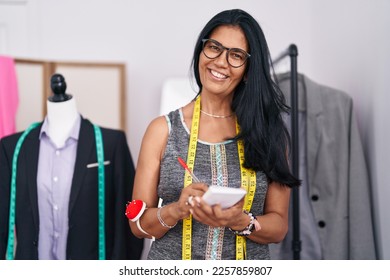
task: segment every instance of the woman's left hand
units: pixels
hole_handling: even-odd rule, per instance
[[[234,227],[243,223],[242,219],[245,219],[247,215],[243,213],[244,198],[237,203],[231,207],[226,209],[222,209],[220,205],[210,206],[199,197],[195,197],[192,201],[191,213],[192,213],[194,219],[204,224],[215,227]]]

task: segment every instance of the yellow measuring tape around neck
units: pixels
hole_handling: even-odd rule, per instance
[[[249,212],[251,208],[256,188],[256,173],[252,170],[247,169],[243,166],[244,160],[244,146],[242,140],[238,140],[237,143],[240,164],[241,178],[241,186],[247,191],[247,195],[246,195],[243,209]],[[190,170],[193,171],[194,167],[198,137],[200,116],[200,95],[195,102],[193,113],[190,137],[190,140],[187,157],[187,164]],[[192,217],[191,215],[183,220],[182,256],[182,260],[191,260],[192,240]],[[242,236],[236,236],[236,259],[241,260],[246,259],[246,239]],[[184,187],[189,186],[192,182],[192,176],[186,171],[184,181]],[[236,130],[238,135],[240,129],[236,120]]]
[[[249,213],[252,206],[256,188],[256,175],[255,171],[248,169],[243,166],[244,162],[244,145],[242,140],[238,140],[237,143],[239,157],[241,174],[241,185],[247,192],[245,199],[243,209]],[[246,259],[246,237],[242,236],[236,236],[236,260],[242,260]],[[238,135],[240,128],[236,120],[236,129]]]

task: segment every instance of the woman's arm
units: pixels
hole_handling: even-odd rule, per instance
[[[258,243],[278,243],[282,241],[287,233],[288,229],[288,216],[290,196],[291,188],[286,186],[281,185],[276,182],[272,182],[269,186],[265,201],[264,214],[256,217],[261,226],[261,230],[257,231],[253,231],[248,237],[250,239]]]
[[[134,200],[141,200],[145,202],[147,209],[141,217],[139,222],[143,229],[150,234],[157,235],[156,233],[161,230],[150,226],[153,215],[156,216],[156,208],[158,205],[158,201],[157,188],[159,180],[160,163],[166,144],[168,136],[168,127],[164,117],[158,117],[150,123],[144,135],[142,142],[136,169],[132,196]],[[140,231],[137,226],[136,223],[129,220],[130,227],[134,235],[140,238],[151,238]]]

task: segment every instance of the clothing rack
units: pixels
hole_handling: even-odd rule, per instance
[[[291,104],[291,126],[292,170],[293,175],[299,178],[299,141],[298,137],[299,133],[298,128],[298,79],[297,62],[298,50],[296,44],[291,44],[288,48],[277,57],[273,62],[274,65],[278,63],[288,56],[290,57],[291,77],[290,76]],[[292,203],[293,225],[292,248],[293,254],[293,258],[296,260],[300,259],[301,246],[300,233],[300,225],[299,202],[299,188],[295,187],[292,190]]]

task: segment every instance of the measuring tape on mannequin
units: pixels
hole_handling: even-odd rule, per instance
[[[99,260],[105,260],[105,226],[104,228],[105,220],[105,184],[104,161],[104,155],[102,135],[99,127],[94,124],[94,128],[98,165],[98,213],[99,223],[98,227],[99,241]],[[30,132],[33,129],[40,125],[40,123],[33,123],[23,132],[16,145],[12,161],[12,171],[10,191],[9,223],[9,228],[7,250],[7,260],[14,260],[15,231],[16,191],[16,182],[18,158],[21,147],[26,137]]]
[[[103,142],[102,138],[101,129],[97,125],[93,125],[94,127],[96,147],[98,166],[98,214],[99,222],[98,220],[99,253],[99,260],[103,260],[106,258],[105,245],[105,183],[104,160],[104,155]]]
[[[256,173],[253,171],[248,169],[243,166],[244,160],[244,146],[242,140],[238,140],[237,143],[240,164],[241,178],[241,186],[247,191],[247,195],[246,195],[243,209],[249,212],[251,208],[256,188]],[[195,102],[191,127],[190,140],[187,157],[187,165],[192,172],[194,168],[199,128],[200,112],[200,95]],[[192,215],[191,215],[183,220],[182,256],[183,260],[191,260],[192,240]],[[243,236],[236,236],[236,259],[241,260],[246,259],[246,238]],[[187,171],[184,180],[184,187],[189,186],[192,182],[192,177]],[[239,133],[240,129],[236,120],[236,132]]]

